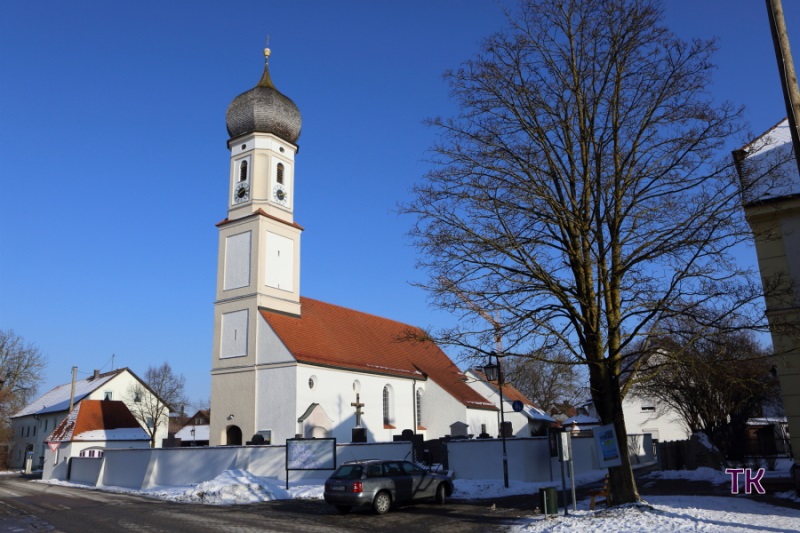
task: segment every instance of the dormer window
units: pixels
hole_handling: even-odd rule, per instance
[[[240,169],[239,180],[240,182],[245,181],[247,181],[248,177],[248,162],[245,160],[240,163]]]
[[[277,184],[284,184],[284,166],[281,162],[277,164],[277,169],[276,178]]]

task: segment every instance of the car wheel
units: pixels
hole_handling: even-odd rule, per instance
[[[348,514],[351,510],[352,507],[347,505],[337,505],[336,507],[339,513],[342,514]]]
[[[444,505],[446,502],[447,493],[446,495],[446,487],[444,483],[440,483],[436,489],[435,498],[435,502],[440,505]]]
[[[391,497],[389,493],[385,491],[382,491],[377,494],[374,499],[373,504],[373,509],[376,514],[384,514],[390,510],[391,504]]]

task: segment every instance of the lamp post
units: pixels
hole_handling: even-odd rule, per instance
[[[504,379],[500,361],[500,357],[497,353],[493,352],[489,355],[489,360],[483,369],[488,381],[497,381],[498,385],[500,404],[500,414],[501,426],[500,430],[502,443],[502,456],[504,484],[505,488],[509,488],[507,451],[506,446],[505,426],[503,402],[503,383]],[[493,354],[497,362],[493,364],[491,359]]]

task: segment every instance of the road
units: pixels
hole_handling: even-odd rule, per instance
[[[231,531],[242,532],[345,532],[374,531],[405,533],[412,531],[427,531],[440,533],[504,531],[519,518],[532,514],[537,496],[512,498],[499,502],[492,510],[490,502],[449,502],[444,506],[428,503],[399,508],[379,517],[366,511],[355,511],[347,515],[339,515],[334,508],[318,500],[282,500],[249,505],[215,506],[166,502],[128,494],[119,494],[86,489],[45,484],[14,476],[0,476],[0,531],[25,533],[34,532],[70,533],[101,532],[171,532],[186,533]]]

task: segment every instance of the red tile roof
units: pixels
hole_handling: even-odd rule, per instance
[[[457,400],[469,408],[496,410],[495,406],[484,398],[465,383],[463,373],[434,342],[414,340],[428,338],[421,329],[392,320],[307,298],[301,297],[302,317],[297,317],[262,309],[261,314],[296,359],[301,363],[416,379],[431,379]]]
[[[123,401],[99,400],[82,400],[47,438],[47,442],[70,441],[75,436],[88,432],[98,430],[127,429],[141,429],[140,425]]]

